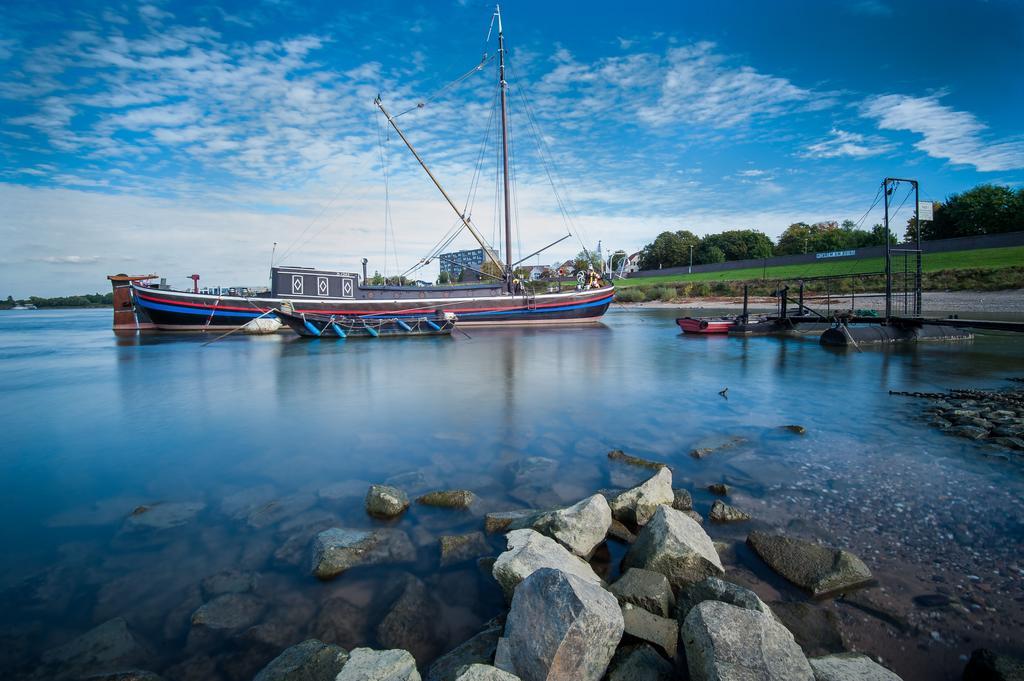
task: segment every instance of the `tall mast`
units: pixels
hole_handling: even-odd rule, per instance
[[[506,96],[507,84],[505,77],[505,52],[500,11],[500,5],[496,5],[496,13],[498,24],[498,44],[502,139],[503,185],[505,219],[504,224],[506,272],[506,278],[511,288],[513,265],[511,246],[511,214],[510,205],[508,149]]]

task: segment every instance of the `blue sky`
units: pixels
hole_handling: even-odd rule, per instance
[[[371,100],[379,92],[392,113],[413,109],[397,120],[460,205],[472,194],[472,217],[488,239],[495,239],[493,103],[496,41],[485,44],[493,6],[480,2],[264,2],[41,3],[10,0],[0,7],[0,273],[0,295],[46,295],[105,290],[107,272],[158,272],[180,286],[194,270],[209,284],[263,283],[274,241],[281,263],[357,270],[364,255],[373,269],[395,273],[414,265],[453,226],[454,216],[392,133],[386,134]],[[510,2],[502,7],[510,61],[510,109],[517,189],[515,254],[525,255],[573,228],[585,244],[636,250],[666,228],[708,232],[731,228],[758,228],[775,237],[792,221],[861,219],[885,175],[919,178],[925,198],[938,199],[982,182],[1024,184],[1024,5],[1018,2],[837,0],[829,2],[607,3]],[[544,254],[545,262],[573,255],[581,245],[575,238]],[[385,229],[384,166],[389,173],[390,229]],[[486,50],[484,66],[452,88],[440,89],[478,64]],[[451,247],[473,247],[470,235],[460,234]],[[437,275],[435,262],[420,270],[426,279]]]

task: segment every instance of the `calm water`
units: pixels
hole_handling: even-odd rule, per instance
[[[602,325],[573,329],[469,330],[470,338],[346,342],[234,336],[204,348],[200,336],[113,337],[108,310],[0,313],[0,471],[2,599],[0,676],[31,674],[44,652],[114,617],[122,617],[143,648],[138,665],[175,678],[247,679],[282,647],[313,635],[349,646],[378,643],[377,623],[413,574],[436,598],[416,645],[421,664],[465,638],[503,608],[499,589],[474,562],[439,568],[437,537],[481,529],[483,511],[573,502],[600,489],[642,479],[604,457],[610,447],[673,464],[677,484],[690,488],[703,514],[713,499],[702,486],[725,478],[738,490],[732,500],[765,524],[846,545],[860,554],[881,580],[876,599],[911,623],[894,637],[864,613],[834,603],[848,643],[890,659],[906,678],[958,678],[962,655],[982,644],[1018,653],[1024,591],[1023,465],[991,456],[997,449],[945,436],[928,426],[922,401],[889,396],[886,391],[1007,386],[1006,377],[1024,375],[1024,342],[1008,336],[979,336],[974,342],[855,352],[829,351],[806,339],[682,338],[669,310],[611,311]],[[366,485],[400,474],[409,494],[429,488],[468,487],[482,499],[472,513],[414,508],[393,525],[407,531],[420,551],[415,565],[356,569],[327,584],[308,577],[307,539],[326,526],[373,527],[361,508]],[[228,569],[257,573],[251,628],[213,641],[189,634],[189,616],[214,591],[201,580]],[[765,571],[740,546],[730,571],[770,599],[803,599]],[[132,528],[133,508],[185,502],[197,503],[170,529]],[[937,592],[949,594],[959,606],[935,612],[915,610],[912,597]],[[527,455],[555,459],[555,471],[515,477],[515,465]],[[738,436],[745,442],[700,461],[689,450]],[[742,541],[748,526],[708,527],[714,538]],[[613,548],[600,567],[613,572],[622,548]],[[777,429],[791,422],[808,428],[803,438]]]

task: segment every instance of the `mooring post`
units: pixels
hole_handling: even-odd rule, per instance
[[[788,317],[788,285],[782,288],[781,293],[781,317],[784,319]]]
[[[802,316],[804,313],[804,283],[802,279],[799,283],[799,305],[798,314]]]
[[[748,295],[749,289],[747,284],[744,284],[743,289],[743,310],[742,315],[743,323],[747,325],[748,319]]]
[[[885,241],[885,316],[887,323],[891,316],[891,299],[892,293],[890,239],[889,218],[889,190],[890,178],[885,178],[883,183]]]

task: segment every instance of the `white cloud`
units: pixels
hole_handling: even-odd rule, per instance
[[[65,256],[44,256],[37,258],[38,261],[53,264],[65,265],[90,264],[98,262],[100,260],[99,256],[63,255]]]
[[[893,150],[897,146],[877,136],[870,137],[857,133],[849,132],[833,127],[828,138],[807,146],[805,150],[800,155],[806,158],[836,158],[840,157],[865,158],[882,154]]]
[[[920,135],[921,139],[913,146],[933,158],[947,159],[953,163],[972,165],[979,171],[1002,171],[1024,168],[1024,138],[1018,137],[994,141],[985,138],[987,126],[970,113],[956,110],[941,103],[938,95],[922,97],[890,94],[866,99],[861,106],[861,115],[875,120],[880,129],[906,131]]]

